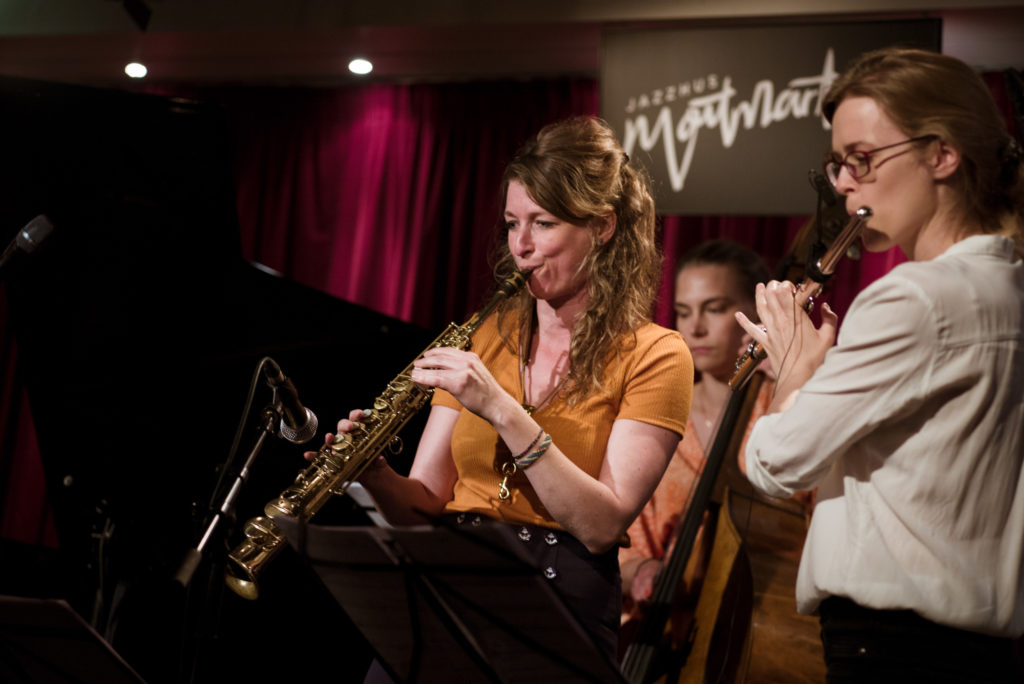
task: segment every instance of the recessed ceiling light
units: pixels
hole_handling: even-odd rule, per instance
[[[360,75],[364,75],[370,73],[374,67],[371,62],[363,58],[355,58],[349,62],[348,67],[351,72]]]
[[[143,64],[136,62],[131,62],[125,66],[124,70],[127,75],[132,78],[142,78],[146,76],[148,72],[147,68]]]

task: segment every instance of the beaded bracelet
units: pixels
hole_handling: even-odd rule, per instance
[[[520,469],[524,470],[531,465],[544,454],[551,444],[552,440],[551,436],[545,434],[543,439],[536,449],[525,455],[515,459],[515,465]]]
[[[523,451],[517,455],[512,457],[511,461],[516,462],[520,459],[528,455],[537,445],[545,434],[543,428],[541,428],[535,437]]]

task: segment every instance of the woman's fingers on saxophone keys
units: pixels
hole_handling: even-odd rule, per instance
[[[437,385],[437,374],[430,369],[438,368],[436,358],[438,353],[438,349],[429,349],[420,357],[414,360],[412,369],[410,375],[411,379],[418,384],[430,387]]]
[[[361,420],[370,416],[372,412],[368,409],[355,409],[350,412],[348,418],[343,418],[338,421],[337,426],[337,433],[343,434],[351,431],[360,424]]]
[[[420,368],[414,367],[410,374],[411,379],[418,384],[428,386],[432,386],[436,383],[433,372]]]
[[[338,421],[336,434],[326,433],[324,437],[324,446],[330,446],[337,443],[341,437],[355,429],[361,425],[359,421],[372,415],[371,409],[356,409],[351,411],[348,418],[343,418]],[[318,452],[312,451],[305,451],[303,457],[307,460],[312,460]]]
[[[308,461],[312,461],[318,453],[318,451],[305,451],[303,454],[304,459]],[[333,443],[334,439],[334,435],[330,433],[326,433],[324,437],[324,445],[327,446]]]
[[[445,378],[452,376],[447,372],[454,371],[466,371],[472,363],[473,356],[468,352],[447,347],[439,347],[428,350],[419,358],[414,361],[410,378],[416,383],[430,387],[440,387]]]

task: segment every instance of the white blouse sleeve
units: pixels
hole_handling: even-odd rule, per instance
[[[866,288],[854,302],[840,330],[837,345],[829,351],[823,364],[800,390],[796,400],[785,412],[763,416],[754,426],[745,451],[747,476],[756,487],[774,496],[791,496],[795,491],[816,487],[847,448],[870,433],[877,444],[866,452],[883,460],[887,449],[883,427],[887,422],[898,420],[902,414],[911,415],[925,398],[935,327],[931,304],[926,293],[918,284],[891,273]],[[853,466],[867,476],[876,464],[871,460]]]

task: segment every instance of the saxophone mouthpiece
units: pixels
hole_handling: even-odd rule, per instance
[[[498,287],[498,297],[508,297],[513,295],[525,286],[534,269],[530,268],[517,271],[500,283]]]
[[[516,273],[506,282],[505,287],[501,288],[505,291],[506,296],[510,297],[522,289],[526,286],[532,273],[536,269],[532,268],[527,268]]]

